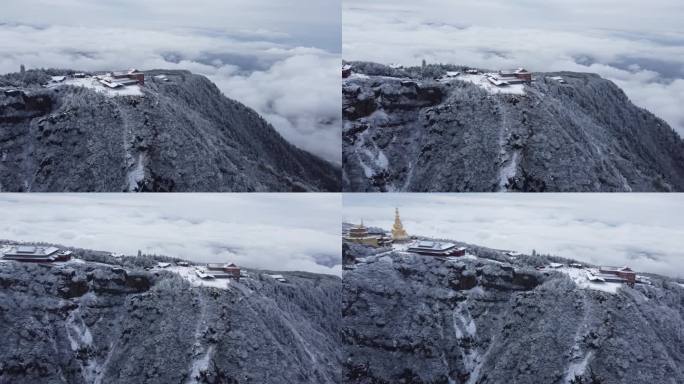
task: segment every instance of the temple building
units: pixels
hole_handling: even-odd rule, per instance
[[[410,245],[407,251],[423,255],[436,256],[464,256],[465,254],[466,248],[462,247],[457,247],[456,244],[448,242],[428,241],[419,241]]]
[[[352,227],[347,231],[347,235],[343,237],[344,240],[353,243],[368,245],[372,247],[378,247],[385,244],[385,242],[382,235],[373,234],[369,233],[368,229],[363,224],[363,220],[361,220],[361,224]]]
[[[392,230],[392,238],[394,242],[401,242],[408,241],[409,237],[407,233],[404,229],[401,221],[399,213],[398,208],[395,208],[395,219],[394,224]]]
[[[71,258],[72,252],[70,251],[61,250],[56,247],[29,245],[11,245],[1,250],[3,260],[13,260],[27,262],[45,262],[66,261]]]
[[[241,274],[241,271],[239,267],[233,263],[225,264],[217,264],[211,263],[207,265],[206,270],[208,271],[207,274],[212,276],[215,278],[224,278],[233,279],[239,282]]]
[[[625,283],[631,286],[635,285],[636,279],[636,274],[633,270],[628,267],[600,267],[598,277],[607,282],[618,282]]]

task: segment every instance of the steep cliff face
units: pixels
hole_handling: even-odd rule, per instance
[[[49,266],[11,262],[0,262],[0,383],[332,383],[340,382],[341,358],[339,330],[340,279],[332,276],[284,272],[287,282],[282,284],[258,271],[250,271],[250,277],[229,285],[226,289],[194,286],[176,273],[165,270],[147,271],[102,263],[77,261]]]
[[[653,279],[653,285],[622,286],[614,293],[579,286],[563,272],[539,272],[521,262],[507,262],[472,256],[450,260],[391,251],[370,257],[356,247],[348,247],[347,252],[359,255],[354,266],[348,266],[343,276],[343,340],[347,356],[344,369],[345,379],[351,383],[477,384],[496,383],[680,383],[684,381],[682,338],[684,303],[684,287],[667,279]],[[492,256],[497,251],[476,249],[477,254]]]
[[[109,96],[86,87],[63,85],[48,89],[32,84],[11,88],[23,90],[20,95],[10,95],[0,92],[0,190],[6,191],[340,191],[340,169],[289,144],[264,120],[255,112],[242,104],[224,97],[216,86],[204,77],[183,71],[148,71],[141,95]],[[12,84],[10,76],[0,77],[0,86]],[[168,80],[156,80],[154,76],[164,73]]]
[[[343,189],[351,191],[684,191],[684,141],[665,122],[633,104],[615,84],[596,75],[580,73],[536,73],[534,82],[517,92],[509,88],[500,93],[480,77],[464,75],[450,79],[416,78],[415,71],[394,69],[366,63],[355,63],[354,68],[359,72],[343,82]],[[438,77],[447,72],[444,68],[432,69]],[[555,80],[560,75],[565,83]]]

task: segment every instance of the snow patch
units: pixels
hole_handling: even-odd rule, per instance
[[[144,179],[145,175],[144,169],[144,165],[146,162],[146,156],[141,152],[138,156],[134,166],[127,174],[128,186],[128,191],[136,191],[138,187],[140,182]]]
[[[465,336],[472,337],[476,334],[476,326],[467,308],[466,302],[461,302],[456,309],[453,314],[454,329],[456,333],[457,338],[460,339],[464,338]]]
[[[57,84],[50,85],[48,88],[52,88],[57,86],[68,85],[92,89],[109,97],[126,96],[143,96],[142,88],[138,85],[123,86],[119,88],[114,89],[106,87],[94,78],[72,78],[74,79],[69,79]]]
[[[509,179],[514,177],[516,175],[516,171],[518,162],[518,152],[514,152],[509,160],[505,164],[505,166],[500,169],[499,178],[499,191],[506,191]]]
[[[564,273],[572,279],[579,288],[586,289],[592,289],[607,292],[615,295],[621,287],[623,283],[609,282],[593,282],[588,279],[587,275],[588,271],[585,269],[565,267],[554,269],[555,270]]]
[[[364,74],[358,73],[353,73],[346,79],[368,79],[369,77],[369,76]]]
[[[588,362],[592,355],[592,352],[588,352],[581,361],[575,362],[570,364],[568,368],[566,376],[564,381],[569,384],[576,377],[574,376],[579,376],[583,375],[586,370],[586,365],[587,367]]]
[[[210,287],[222,289],[228,289],[231,284],[231,279],[202,279],[197,276],[196,272],[196,267],[192,267],[172,266],[164,269],[172,272],[177,274],[184,279],[189,282],[192,286],[197,287]]]
[[[189,384],[195,384],[199,383],[198,378],[200,373],[207,370],[209,365],[210,360],[214,350],[214,346],[208,347],[206,352],[201,358],[197,359],[193,362],[192,368],[189,380],[186,382]]]
[[[506,94],[525,95],[524,86],[523,84],[514,84],[506,86],[499,87],[489,82],[485,74],[463,74],[454,78],[454,79],[469,82],[474,84],[485,90],[491,94]]]

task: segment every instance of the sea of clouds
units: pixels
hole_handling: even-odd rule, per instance
[[[337,275],[341,274],[340,223],[341,197],[335,194],[79,194],[0,194],[0,238],[15,241],[37,241],[133,255],[139,250],[146,253],[178,257],[198,262],[234,262],[245,267],[289,271],[295,270]]]
[[[356,224],[362,219],[366,225],[390,229],[394,219],[394,208],[398,207],[406,230],[411,234],[450,239],[488,247],[530,253],[533,249],[540,253],[557,255],[599,265],[631,266],[634,270],[656,273],[676,277],[684,277],[684,199],[675,194],[429,194],[346,194],[343,198],[343,220]]]
[[[533,71],[558,71],[563,70],[597,73],[619,85],[635,104],[649,110],[669,123],[680,135],[684,136],[684,30],[681,19],[684,14],[684,2],[677,0],[654,0],[645,5],[644,1],[630,0],[619,1],[613,0],[531,0],[519,1],[497,0],[472,1],[430,0],[419,2],[404,0],[379,0],[371,3],[360,0],[344,0],[343,5],[343,58],[347,60],[361,60],[408,65],[419,65],[422,59],[432,62],[452,63],[490,69],[525,67]]]
[[[7,0],[0,15],[0,73],[17,72],[22,63],[28,68],[65,68],[90,71],[135,68],[142,69],[186,69],[206,76],[216,83],[225,95],[244,103],[265,117],[286,140],[333,163],[341,163],[341,103],[339,67],[340,61],[340,0],[302,0],[295,2],[205,0],[199,3],[185,0],[151,0],[142,2],[123,0],[96,2],[81,0]]]

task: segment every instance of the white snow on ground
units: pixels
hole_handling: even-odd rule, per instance
[[[467,307],[468,300],[460,303],[453,313],[453,324],[456,335],[459,340],[465,338],[476,339],[477,335],[477,330],[473,319]],[[476,348],[461,348],[461,354],[464,366],[467,371],[471,373],[468,382],[470,384],[475,384],[479,377],[479,372],[483,362],[483,357]]]
[[[203,357],[194,361],[193,363],[192,370],[188,383],[194,384],[199,383],[197,379],[200,373],[207,370],[212,353],[213,355],[214,346],[210,346]]]
[[[389,117],[386,112],[382,109],[378,109],[375,111],[370,115],[366,117],[365,118],[366,121],[371,124],[375,126],[386,124],[389,120]]]
[[[70,313],[65,324],[66,328],[67,336],[69,340],[72,351],[77,352],[83,348],[87,348],[91,346],[93,342],[93,337],[88,327],[85,323],[81,315],[81,306],[89,301],[97,299],[92,292],[82,296],[79,300],[79,306]],[[93,383],[97,381],[102,372],[104,367],[94,358],[89,358],[85,361],[78,361],[81,366],[81,371],[85,382]]]
[[[379,167],[383,169],[387,169],[389,162],[386,156],[382,150],[378,149],[378,155],[376,159],[376,163]]]
[[[504,192],[507,188],[508,180],[516,175],[516,170],[518,162],[518,152],[514,152],[511,158],[505,166],[500,170],[499,177],[499,190]]]
[[[684,284],[680,283],[678,283],[679,286],[683,288],[684,288]]]
[[[587,274],[588,270],[584,269],[567,267],[561,267],[563,268],[549,269],[561,272],[569,276],[580,288],[587,289],[592,289],[606,292],[616,294],[622,285],[622,283],[612,282],[592,282],[588,279]]]
[[[488,81],[484,74],[472,75],[474,74],[463,74],[459,76],[452,79],[470,82],[484,89],[491,94],[510,94],[525,95],[524,86],[523,84],[516,84],[505,86],[499,87],[494,85]]]
[[[64,85],[81,86],[79,87],[89,88],[104,94],[109,97],[122,96],[143,96],[142,88],[138,85],[133,85],[121,87],[114,89],[106,87],[94,78],[75,78],[71,79],[68,79],[60,83],[48,86],[50,88]]]
[[[375,154],[370,150],[366,148],[361,148],[364,153],[367,157],[369,159],[378,167],[384,170],[388,165],[388,160],[382,151],[380,150],[377,151],[377,155]]]
[[[474,336],[476,332],[476,326],[467,308],[467,302],[460,302],[456,309],[453,313],[453,317],[454,329],[456,333],[457,338],[461,339],[465,336]]]
[[[346,79],[368,79],[369,77],[369,76],[364,74],[358,73],[353,73]]]
[[[586,369],[588,362],[592,355],[592,352],[588,352],[582,360],[578,362],[571,363],[568,368],[567,373],[565,377],[565,383],[571,383],[575,376],[579,376],[583,375]]]
[[[68,330],[67,331],[67,335],[69,339],[72,350],[75,351],[79,349],[83,345],[92,345],[92,335],[89,329],[85,324],[80,316],[80,309],[72,311],[67,321]]]
[[[403,242],[401,243],[392,243],[392,246],[393,250],[400,251],[407,251],[407,250],[411,243],[409,242]]]
[[[138,183],[143,180],[145,175],[144,170],[144,165],[146,161],[146,158],[143,153],[139,153],[134,168],[128,172],[127,176],[128,184],[128,191],[135,191],[138,186]]]
[[[359,162],[362,168],[363,168],[364,174],[367,178],[371,178],[374,174],[373,170],[364,163],[359,156]]]
[[[192,285],[196,287],[210,287],[224,289],[228,289],[231,283],[231,279],[202,279],[197,276],[195,267],[191,266],[187,267],[177,266],[172,266],[164,269],[175,273],[182,277]]]

